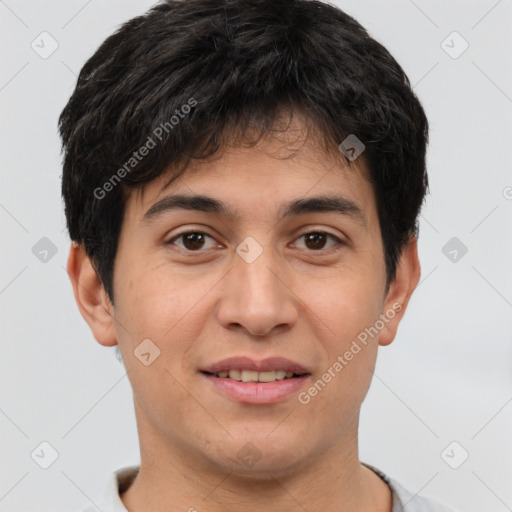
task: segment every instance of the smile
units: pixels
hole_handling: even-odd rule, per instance
[[[267,371],[257,372],[259,371],[231,369],[233,370],[226,370],[216,373],[211,374],[218,378],[226,378],[241,382],[259,382],[264,383],[293,378],[294,377],[299,376],[293,372],[283,370]]]

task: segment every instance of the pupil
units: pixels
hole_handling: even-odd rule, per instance
[[[326,235],[323,233],[311,233],[306,235],[306,245],[311,249],[322,249],[325,244]],[[312,241],[312,244],[308,243]]]
[[[199,249],[201,248],[204,243],[204,238],[203,234],[199,233],[189,233],[184,236],[184,244],[187,248],[192,250]]]

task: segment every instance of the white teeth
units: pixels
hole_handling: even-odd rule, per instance
[[[241,375],[241,371],[239,370],[231,370],[227,373],[229,374],[229,378],[237,381],[241,381],[242,380]]]
[[[258,382],[259,373],[256,371],[250,371],[242,370],[241,373],[241,380],[244,382]]]
[[[286,378],[291,378],[295,374],[292,372],[287,372],[283,370],[269,371],[261,372],[246,370],[227,370],[214,374],[220,378],[229,378],[233,380],[245,382],[272,382],[276,380],[282,380]]]
[[[269,371],[267,372],[259,372],[258,376],[258,380],[261,382],[271,382],[276,380],[276,372],[274,371]]]

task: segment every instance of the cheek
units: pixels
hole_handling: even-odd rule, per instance
[[[128,261],[118,266],[118,279],[116,308],[117,318],[120,322],[124,321],[135,329],[139,335],[148,337],[151,333],[155,338],[162,338],[192,306],[193,298],[189,288],[176,273],[166,272],[162,265],[155,267],[145,267],[135,261]],[[138,261],[148,261],[146,257],[141,256]]]
[[[143,268],[132,262],[133,267],[125,266],[131,270],[131,278],[119,279],[115,311],[116,326],[121,352],[137,369],[140,363],[134,356],[134,351],[144,340],[149,339],[154,343],[160,352],[154,364],[162,369],[166,368],[171,374],[180,373],[190,364],[187,353],[193,345],[192,341],[199,337],[207,319],[205,308],[206,298],[216,280],[209,279],[195,279],[175,271],[166,271],[165,266]],[[119,276],[123,276],[121,264],[118,266]],[[161,379],[169,376],[161,375]]]
[[[331,306],[328,321],[335,335],[331,334],[323,339],[323,347],[326,356],[323,360],[323,364],[303,399],[309,401],[309,413],[315,417],[325,417],[324,429],[335,435],[339,434],[350,425],[368,391],[375,366],[378,348],[378,336],[372,337],[368,335],[366,329],[374,324],[378,314],[375,307],[368,303],[368,296],[346,295],[346,298]],[[340,423],[340,418],[345,418],[344,422]]]
[[[302,283],[302,289],[301,298],[310,311],[310,317],[316,317],[316,322],[322,329],[328,339],[331,350],[337,351],[342,349],[368,327],[375,323],[378,318],[382,305],[381,297],[382,293],[380,279],[375,273],[373,268],[369,267],[364,271],[357,269],[346,269],[323,280],[313,280],[308,283]]]
[[[371,329],[379,318],[381,303],[380,298],[381,292],[379,279],[370,270],[366,273],[341,274],[337,280],[331,279],[322,286],[305,290],[309,298],[308,305],[313,313],[310,318],[316,317],[317,336],[325,355],[316,386],[317,390],[312,390],[312,394],[319,393],[314,407],[318,412],[329,407],[329,415],[346,415],[353,411],[362,400],[367,392],[376,360],[378,344],[378,335]]]
[[[189,402],[190,398],[183,388],[184,380],[182,372],[191,339],[196,339],[200,323],[191,321],[194,306],[198,301],[197,295],[186,288],[184,280],[168,277],[160,270],[132,267],[131,279],[119,279],[119,283],[115,310],[116,326],[121,354],[139,407],[143,409],[144,415],[151,416],[154,423],[161,424],[162,429],[169,424],[170,403],[180,404]],[[173,420],[177,424],[185,423],[186,406],[172,408]],[[149,340],[156,346],[145,344],[145,351],[150,353],[150,364],[146,365],[136,355],[142,353],[138,348],[144,340]]]

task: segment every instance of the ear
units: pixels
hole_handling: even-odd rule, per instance
[[[71,245],[67,265],[67,271],[70,278],[73,289],[76,302],[83,317],[88,324],[95,338],[101,345],[108,346],[113,346],[117,344],[117,338],[115,330],[114,309],[94,268],[82,245],[73,242]]]
[[[381,331],[379,337],[379,345],[385,346],[390,344],[394,339],[398,330],[398,326],[405,313],[409,300],[419,281],[421,272],[417,249],[417,236],[412,236],[407,244],[404,248],[399,260],[395,278],[391,284],[385,300],[384,307],[382,312],[386,320],[383,322],[385,326]]]

